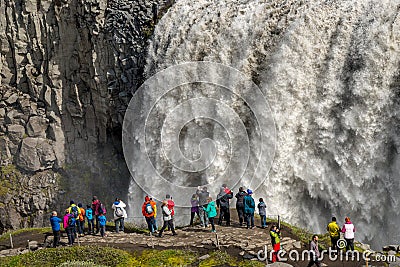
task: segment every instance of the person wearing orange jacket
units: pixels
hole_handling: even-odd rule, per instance
[[[150,234],[154,234],[155,224],[155,220],[154,216],[156,207],[156,203],[147,196],[145,196],[145,200],[142,206],[142,213],[146,220]]]

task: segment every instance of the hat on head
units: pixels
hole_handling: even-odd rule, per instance
[[[166,194],[166,198],[169,199],[170,197],[170,195],[168,194]]]
[[[70,205],[74,204],[75,203],[74,200],[70,200]]]
[[[251,189],[247,189],[247,194],[249,195],[253,194],[253,191]]]

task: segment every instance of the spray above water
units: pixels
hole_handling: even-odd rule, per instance
[[[356,239],[372,243],[376,247],[390,243],[400,243],[398,226],[400,222],[400,176],[399,139],[400,117],[400,30],[399,1],[301,1],[295,0],[275,1],[181,0],[176,3],[157,25],[149,50],[146,69],[147,77],[176,64],[192,61],[208,61],[220,63],[237,69],[260,87],[274,114],[277,130],[275,157],[269,174],[268,157],[260,159],[260,165],[248,170],[259,170],[268,176],[255,195],[266,198],[268,214],[281,214],[285,220],[308,227],[311,231],[323,233],[331,216],[335,215],[338,219],[349,216],[357,227]],[[206,119],[195,119],[182,126],[179,137],[174,135],[177,128],[172,127],[173,131],[163,133],[165,148],[179,147],[185,157],[192,160],[196,169],[207,168],[200,177],[186,163],[181,155],[161,155],[157,149],[148,155],[156,169],[166,177],[172,177],[182,185],[191,187],[200,184],[207,184],[210,177],[220,177],[235,150],[229,141],[229,131],[223,131],[223,126]],[[161,147],[161,131],[165,118],[178,120],[182,113],[193,113],[201,109],[197,103],[182,105],[182,100],[205,96],[204,92],[213,92],[217,100],[223,90],[217,85],[211,90],[182,85],[172,92],[155,111],[150,132],[157,136],[146,141]],[[223,95],[221,99],[228,99],[227,106],[234,110],[244,123],[250,145],[257,155],[258,125],[265,119],[254,116],[242,99]],[[134,108],[138,115],[154,106],[153,96],[143,90]],[[136,173],[146,173],[142,159],[136,162]],[[178,164],[180,170],[165,165],[167,157]],[[167,117],[168,112],[177,106],[181,111]],[[146,145],[142,143],[135,148],[144,151]],[[242,172],[233,178],[234,186]],[[215,137],[220,137],[222,142],[217,142]],[[158,188],[159,192],[164,192],[165,188]],[[167,140],[175,140],[173,145]],[[207,138],[214,139],[213,144]]]
[[[236,69],[216,63],[206,62],[192,62],[171,67],[156,74],[147,80],[133,97],[125,114],[123,133],[123,145],[125,157],[133,178],[143,191],[159,200],[163,199],[166,193],[173,195],[177,207],[190,207],[189,199],[199,186],[207,186],[212,196],[217,195],[222,184],[228,184],[232,187],[245,184],[249,187],[256,189],[264,182],[272,163],[275,147],[275,127],[270,108],[264,96],[256,85]]]

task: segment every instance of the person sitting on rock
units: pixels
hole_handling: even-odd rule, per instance
[[[161,206],[163,217],[164,222],[162,227],[158,235],[158,237],[162,237],[162,234],[165,229],[169,226],[174,236],[178,234],[175,231],[174,226],[172,223],[172,213],[170,209],[168,207],[168,201],[166,200],[164,200]]]

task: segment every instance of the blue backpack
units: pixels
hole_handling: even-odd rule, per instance
[[[74,218],[77,218],[79,213],[78,211],[78,207],[76,206],[72,206],[70,212],[70,214],[72,214]]]
[[[74,227],[76,224],[76,219],[71,213],[68,217],[68,227]]]
[[[91,220],[93,217],[93,210],[90,208],[89,207],[86,211],[86,216],[88,220]]]

